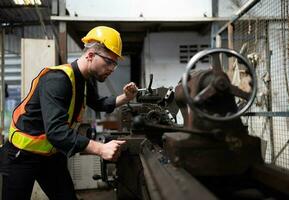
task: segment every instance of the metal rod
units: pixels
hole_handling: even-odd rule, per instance
[[[146,88],[140,88],[136,91],[140,92],[143,91],[148,91],[148,89]]]
[[[272,164],[275,164],[277,160],[284,151],[289,144],[289,140],[287,140],[287,141],[281,149],[277,154],[272,161]]]
[[[220,129],[213,129],[209,131],[206,131],[195,129],[191,127],[190,129],[181,127],[173,127],[166,125],[156,124],[145,122],[144,127],[145,128],[150,128],[150,130],[156,129],[160,131],[167,132],[183,132],[192,134],[204,137],[208,137],[216,139],[224,139],[224,136]]]
[[[268,112],[272,112],[272,96],[273,96],[271,76],[271,57],[272,53],[270,49],[269,32],[269,25],[270,24],[266,23],[265,33],[266,33],[266,55],[266,71],[268,72],[270,80],[265,83],[268,90],[269,91],[267,101],[267,110]],[[274,160],[275,156],[275,149],[274,138],[273,119],[272,117],[269,117],[269,127],[270,131],[269,133],[271,145],[271,161]]]
[[[67,63],[67,23],[63,21],[60,21],[58,24],[59,32],[59,36],[58,34],[59,39],[59,43],[60,63],[62,64]],[[59,1],[59,16],[65,16],[66,9],[66,0],[63,0]]]
[[[216,46],[217,48],[221,48],[222,46],[222,38],[220,34],[217,34],[216,39]]]
[[[234,26],[231,22],[231,24],[228,24],[228,48],[233,49],[234,49]]]
[[[37,4],[35,2],[35,9],[37,14],[39,18],[39,21],[44,34],[45,38],[48,39],[48,36],[44,21],[42,14],[40,11],[40,10]]]
[[[228,48],[230,49],[234,49],[234,25],[231,23],[232,24],[228,24]],[[229,61],[228,72],[227,71],[230,80],[233,80],[234,66],[234,60],[236,60],[236,61],[238,60],[232,57],[229,57],[228,60]]]
[[[269,112],[249,112],[244,114],[244,116],[251,116],[266,117],[289,117],[289,112],[273,112],[267,111]]]

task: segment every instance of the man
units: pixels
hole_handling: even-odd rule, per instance
[[[1,150],[5,152],[3,157],[2,168],[6,169],[6,173],[3,177],[3,181],[2,200],[25,200],[30,198],[34,182],[36,179],[43,190],[50,199],[68,200],[76,198],[72,181],[67,166],[67,157],[71,156],[78,152],[84,152],[95,155],[98,155],[107,160],[117,160],[120,153],[120,147],[126,141],[113,140],[105,144],[90,140],[84,136],[80,135],[72,127],[77,120],[85,103],[96,111],[103,111],[112,112],[115,107],[122,105],[133,99],[137,94],[137,86],[133,83],[126,84],[123,89],[124,93],[116,97],[99,97],[93,88],[93,84],[95,79],[102,82],[114,71],[117,66],[117,60],[121,58],[122,44],[119,32],[109,27],[100,26],[92,29],[82,40],[85,46],[83,55],[77,60],[70,64],[52,67],[48,67],[42,70],[38,76],[33,80],[30,92],[22,102],[15,108],[9,134],[9,140]]]

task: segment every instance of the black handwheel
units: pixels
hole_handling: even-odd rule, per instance
[[[237,52],[231,49],[219,48],[214,48],[201,51],[191,58],[188,64],[187,63],[186,71],[183,75],[182,80],[182,85],[187,102],[191,109],[199,113],[200,116],[209,119],[216,121],[226,121],[234,119],[238,117],[244,113],[252,104],[256,95],[257,91],[257,80],[255,70],[243,56]],[[234,113],[227,113],[226,116],[218,116],[215,114],[209,113],[199,108],[200,103],[205,101],[219,92],[229,92],[234,96],[240,98],[243,102],[242,106],[238,107],[237,111]],[[242,90],[238,87],[232,84],[230,80],[226,74],[222,66],[220,58],[221,54],[225,54],[228,58],[233,57],[237,58],[237,62],[244,65],[246,67],[246,71],[251,77],[251,91],[247,92]],[[190,79],[190,75],[193,69],[195,69],[196,64],[203,59],[209,56],[212,61],[212,67],[211,71],[215,78],[211,83],[192,98],[190,95],[190,89],[188,83]]]

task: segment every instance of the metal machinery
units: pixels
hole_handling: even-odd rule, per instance
[[[120,117],[122,131],[110,134],[98,135],[97,139],[103,142],[115,138],[128,140],[117,163],[110,163],[102,160],[102,174],[94,177],[96,179],[100,178],[117,188],[117,199],[150,199],[154,200],[203,199],[289,199],[288,178],[279,170],[266,165],[262,158],[260,139],[249,134],[240,117],[253,103],[257,91],[256,76],[254,70],[245,58],[233,50],[225,49],[209,49],[198,53],[191,59],[181,80],[175,88],[163,88],[151,89],[152,77],[148,88],[138,94],[137,103],[128,105],[122,108]],[[233,72],[231,66],[237,66],[245,72],[248,81],[242,86],[232,83],[229,74]],[[176,122],[176,114],[180,108],[184,121],[184,126],[180,127]],[[203,59],[209,59],[211,64],[202,69],[195,69]],[[111,164],[115,167],[117,173],[111,173]]]

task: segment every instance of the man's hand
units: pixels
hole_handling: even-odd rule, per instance
[[[105,160],[107,160],[116,161],[120,155],[121,149],[121,145],[125,143],[127,141],[113,140],[109,142],[104,144],[101,146],[99,155]]]
[[[121,152],[121,145],[122,145],[127,141],[117,140],[113,140],[107,143],[102,143],[92,140],[90,140],[89,143],[84,151],[85,152],[87,153],[101,156],[103,159],[107,160],[116,161],[118,158]]]
[[[116,107],[118,107],[127,103],[136,97],[138,89],[136,85],[134,84],[136,83],[130,82],[131,83],[127,84],[123,87],[123,91],[124,93],[118,96],[117,95],[116,102]]]
[[[138,90],[137,85],[136,87],[135,83],[131,82],[130,83],[125,85],[123,89],[123,91],[126,97],[129,101],[135,98],[136,95]]]

